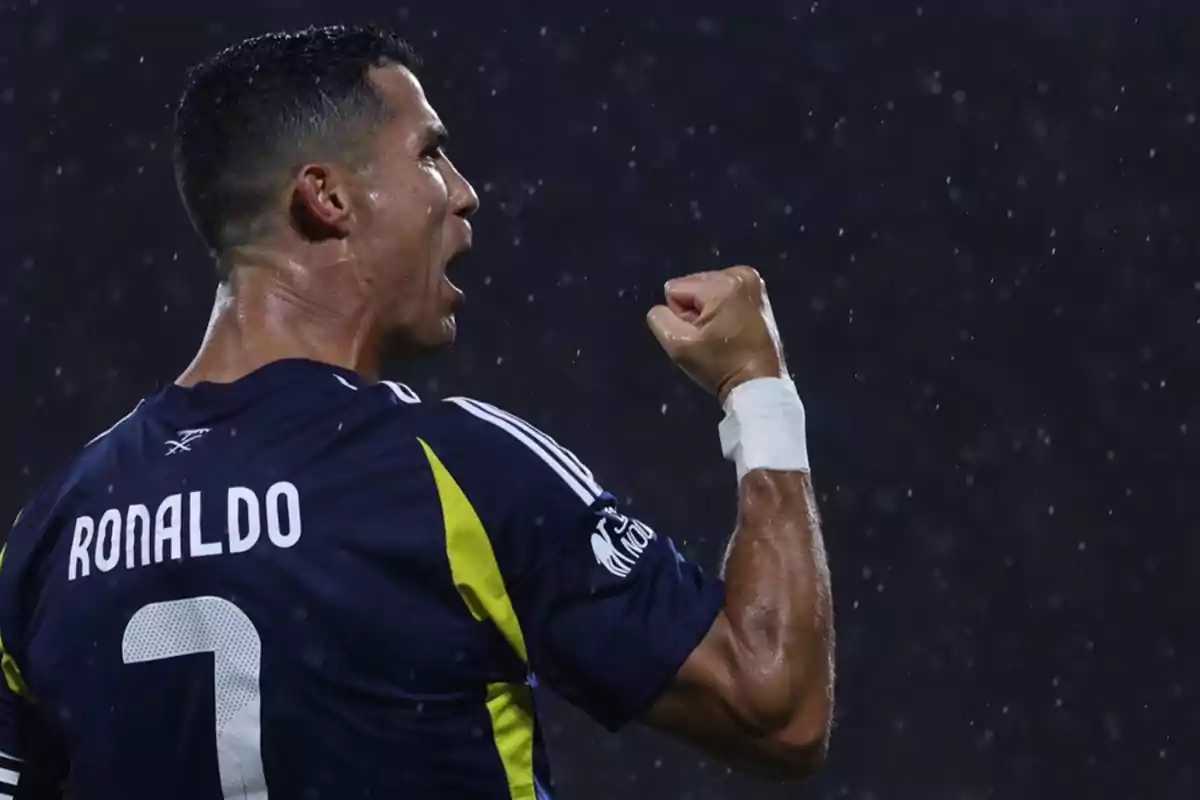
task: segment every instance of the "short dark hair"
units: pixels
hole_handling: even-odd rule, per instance
[[[255,225],[292,173],[309,158],[352,157],[353,137],[379,122],[387,112],[368,75],[371,68],[397,64],[414,71],[420,62],[411,47],[400,37],[376,27],[331,26],[257,36],[232,46],[192,69],[174,118],[174,163],[177,186],[193,226],[214,256],[250,239]]]

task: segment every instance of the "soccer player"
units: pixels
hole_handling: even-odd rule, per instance
[[[750,772],[781,778],[808,777],[824,758],[831,717],[833,640],[829,582],[809,475],[802,405],[787,372],[762,281],[745,266],[673,280],[648,322],[669,356],[725,406],[718,437],[738,476],[739,517],[720,580],[683,561],[666,536],[626,514],[576,456],[526,421],[484,402],[459,397],[430,403],[379,376],[381,359],[446,348],[453,340],[461,293],[446,279],[447,266],[469,246],[477,196],[445,153],[446,132],[416,78],[414,54],[397,37],[372,29],[335,27],[259,37],[231,48],[194,70],[176,115],[176,179],[190,218],[218,263],[219,289],[209,328],[195,360],[175,383],[147,398],[50,480],[19,515],[0,564],[0,796],[47,798],[66,782],[79,800],[338,800],[382,798],[542,800],[551,786],[532,690],[543,681],[611,730],[641,720]]]

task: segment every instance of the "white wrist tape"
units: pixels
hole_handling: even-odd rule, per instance
[[[810,471],[807,449],[804,407],[793,382],[785,378],[761,378],[748,381],[735,387],[726,399],[724,406],[726,416],[718,427],[723,455],[736,464],[738,481],[749,471],[760,468],[783,471]]]

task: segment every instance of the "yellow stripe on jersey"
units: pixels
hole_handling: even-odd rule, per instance
[[[533,735],[535,720],[531,688],[526,684],[514,683],[494,683],[488,685],[486,704],[491,718],[495,743],[507,775],[511,797],[515,800],[536,800],[533,758]]]
[[[447,553],[452,579],[460,596],[476,620],[492,622],[524,662],[528,661],[524,636],[495,558],[490,539],[478,515],[456,481],[425,441],[419,439],[432,471],[443,512]],[[534,716],[531,689],[524,683],[503,682],[488,684],[486,704],[491,720],[496,748],[504,767],[513,800],[535,800],[536,794],[533,766]]]
[[[6,651],[3,645],[2,637],[0,637],[0,669],[2,669],[5,681],[10,689],[15,693],[31,701],[34,699],[22,676],[19,668],[12,656]],[[2,568],[7,546],[7,542],[0,550],[0,568]]]
[[[430,463],[443,510],[446,538],[446,547],[453,579],[460,595],[477,621],[491,620],[524,662],[528,660],[523,634],[494,555],[490,540],[476,512],[455,480],[426,442],[419,440]]]

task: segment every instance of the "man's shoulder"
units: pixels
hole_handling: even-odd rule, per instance
[[[428,404],[422,424],[416,434],[453,475],[463,474],[470,481],[485,481],[517,492],[566,494],[589,506],[606,495],[592,472],[577,455],[550,435],[521,416],[491,403],[470,397],[452,396]]]
[[[69,501],[75,487],[86,479],[106,457],[107,436],[133,416],[135,409],[101,434],[94,437],[78,450],[59,462],[52,472],[38,485],[17,514],[3,541],[6,551],[3,563],[12,570],[13,562],[20,560],[25,551],[33,549],[33,544],[44,534],[48,521]],[[8,547],[15,542],[17,547]]]

